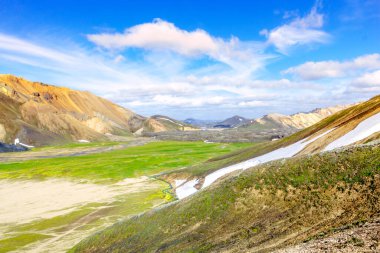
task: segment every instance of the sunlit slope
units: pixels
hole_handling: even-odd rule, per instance
[[[338,152],[330,152],[263,164],[240,173],[236,172],[226,179],[183,200],[166,207],[117,224],[88,238],[75,247],[71,252],[267,252],[297,244],[345,225],[369,219],[380,212],[379,192],[380,184],[380,146],[352,147]]]
[[[86,91],[78,91],[63,87],[58,87],[37,82],[33,82],[10,75],[0,75],[0,142],[12,142],[16,137],[25,143],[37,145],[85,139],[90,140],[104,140],[106,135],[125,135],[140,134],[144,131],[150,131],[187,130],[185,125],[164,116],[148,118],[142,116]]]
[[[0,115],[0,124],[5,127],[6,133],[1,140],[6,141],[12,141],[15,137],[19,137],[25,142],[35,144],[43,144],[66,140],[75,140],[82,139],[95,140],[104,139],[104,134],[108,133],[115,134],[130,134],[141,126],[144,118],[136,114],[109,101],[94,95],[88,92],[72,90],[67,88],[52,86],[41,83],[28,81],[24,79],[10,75],[0,75],[0,93],[1,97],[0,106],[5,109]]]
[[[182,131],[197,130],[197,128],[191,125],[176,120],[166,116],[160,115],[154,115],[145,121],[144,125],[143,130],[147,132],[153,132],[174,131]]]

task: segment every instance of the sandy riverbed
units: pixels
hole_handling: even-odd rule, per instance
[[[89,214],[76,222],[68,231],[55,232],[47,230],[45,232],[53,237],[46,240],[40,241],[25,248],[19,248],[17,252],[52,252],[53,247],[55,252],[63,252],[94,231],[95,227],[87,231],[78,228],[83,226],[93,216],[98,218],[103,217],[107,219],[107,214],[104,216],[98,216],[102,209],[109,207],[107,203],[111,203],[122,196],[127,196],[129,194],[162,189],[162,184],[158,181],[145,177],[139,178],[130,178],[111,185],[101,185],[89,183],[81,183],[72,181],[55,179],[55,180],[38,181],[30,180],[24,181],[0,180],[0,238],[6,238],[20,232],[14,231],[13,233],[13,228],[21,224],[27,224],[36,220],[42,220],[51,218],[70,213],[81,208],[87,204],[92,203],[103,203]],[[99,228],[108,224],[102,224]]]

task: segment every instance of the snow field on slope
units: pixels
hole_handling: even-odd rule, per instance
[[[255,166],[263,163],[279,159],[284,158],[292,157],[299,152],[307,145],[332,131],[335,129],[331,129],[321,134],[316,137],[309,140],[305,139],[299,141],[286,147],[280,148],[261,156],[250,159],[246,161],[229,166],[218,170],[206,176],[202,189],[210,185],[218,179],[223,176],[232,172],[239,170],[244,170]],[[176,180],[176,194],[179,199],[182,199],[198,191],[193,187],[198,183],[198,179],[194,179],[184,184],[184,180]]]
[[[380,131],[380,113],[378,113],[368,118],[360,123],[352,130],[341,137],[337,139],[325,147],[324,151],[329,151],[334,149],[352,144],[356,142],[364,139],[375,133]]]
[[[278,149],[258,157],[253,158],[243,162],[220,169],[206,176],[202,188],[207,187],[223,176],[234,171],[247,169],[263,163],[280,159],[292,157],[304,149],[308,144],[313,142],[334,130],[336,128],[333,128],[309,140],[305,139],[299,141],[286,147],[280,148]],[[368,118],[357,125],[354,129],[327,145],[324,151],[328,151],[355,143],[356,142],[364,139],[375,133],[380,131],[380,112]],[[198,191],[193,187],[197,184],[198,180],[194,179],[182,185],[177,188],[176,192],[179,199],[184,198]]]

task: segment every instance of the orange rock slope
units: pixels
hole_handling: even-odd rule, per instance
[[[72,90],[67,88],[52,86],[37,82],[31,82],[24,79],[10,75],[0,75],[0,141],[11,142],[14,138],[18,137],[24,142],[37,145],[72,140],[78,140],[82,139],[91,140],[105,139],[104,134],[111,133],[109,134],[127,135],[133,133],[143,126],[145,118],[129,110],[119,106],[109,101],[94,95],[89,92]]]

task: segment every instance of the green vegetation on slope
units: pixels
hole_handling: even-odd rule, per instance
[[[288,245],[295,244],[336,227],[372,217],[380,212],[380,146],[367,146],[348,149],[338,152],[331,152],[268,163],[245,171],[240,174],[236,173],[228,178],[188,198],[161,209],[148,212],[143,215],[114,225],[88,238],[75,247],[71,252],[220,252],[228,249],[234,252],[261,251],[265,252]]]
[[[1,239],[0,240],[0,253],[16,250],[21,247],[37,241],[40,240],[45,239],[51,237],[46,235],[33,233],[28,233],[20,235],[11,238]]]
[[[72,157],[65,157],[46,159],[40,159],[14,163],[0,164],[0,179],[43,179],[51,177],[60,178],[85,179],[100,183],[115,182],[130,177],[136,177],[146,175],[150,175],[199,163],[218,155],[225,154],[237,149],[249,146],[249,144],[217,144],[219,143],[208,144],[201,142],[154,142],[142,146],[134,147],[96,154]]]

